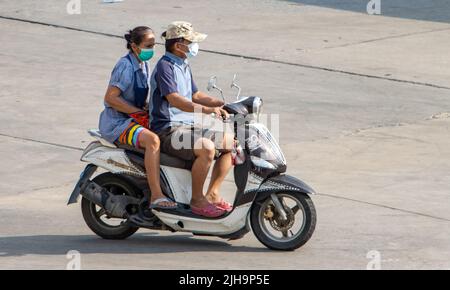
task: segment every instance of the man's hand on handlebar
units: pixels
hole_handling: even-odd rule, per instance
[[[218,118],[223,118],[221,119],[225,120],[229,118],[229,115],[227,111],[226,111],[221,107],[209,107],[208,109],[207,107],[205,111],[204,109],[204,113],[211,114]]]

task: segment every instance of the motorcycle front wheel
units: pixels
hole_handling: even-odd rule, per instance
[[[97,235],[105,239],[112,239],[116,240],[125,239],[135,233],[140,228],[129,224],[126,220],[109,217],[104,209],[98,206],[94,203],[83,197],[81,204],[82,214],[85,221],[89,228]],[[134,197],[139,197],[138,190],[118,175],[110,173],[103,173],[94,178],[93,181],[110,192],[116,195],[126,195]]]
[[[311,237],[315,229],[316,221],[317,217],[315,208],[313,203],[308,195],[297,192],[280,192],[275,194],[286,212],[286,219],[283,219],[276,209],[270,195],[265,199],[254,203],[251,211],[250,220],[253,232],[259,241],[267,247],[274,250],[292,251],[304,245]]]

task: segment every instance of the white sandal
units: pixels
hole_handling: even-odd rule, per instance
[[[161,206],[160,203],[165,202],[169,202],[169,203],[173,202],[173,201],[165,197],[157,199],[151,203],[150,208],[153,209],[176,209],[178,207],[177,205],[173,206]]]

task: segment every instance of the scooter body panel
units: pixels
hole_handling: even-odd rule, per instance
[[[80,160],[88,163],[93,164],[110,172],[116,174],[126,174],[139,177],[146,177],[146,174],[137,166],[131,161],[123,149],[104,146],[103,144],[98,141],[91,143],[84,151]]]
[[[176,202],[184,204],[189,204],[191,199],[192,193],[192,176],[189,170],[171,167],[165,166],[160,167],[161,174],[167,186]]]

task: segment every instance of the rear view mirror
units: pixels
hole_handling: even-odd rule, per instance
[[[216,76],[212,76],[209,80],[207,87],[207,90],[210,91],[213,89],[214,89],[218,90],[221,94],[221,96],[224,102],[225,102],[224,96],[223,95],[223,91],[219,88],[216,86],[217,78]]]
[[[238,90],[238,92],[236,96],[236,100],[239,100],[239,95],[240,97],[241,90],[240,86],[239,86],[236,84],[237,74],[234,74],[231,86],[231,88],[237,88]]]
[[[214,88],[216,87],[217,76],[216,78],[216,76],[212,76],[209,80],[207,87],[207,90],[210,91]]]

